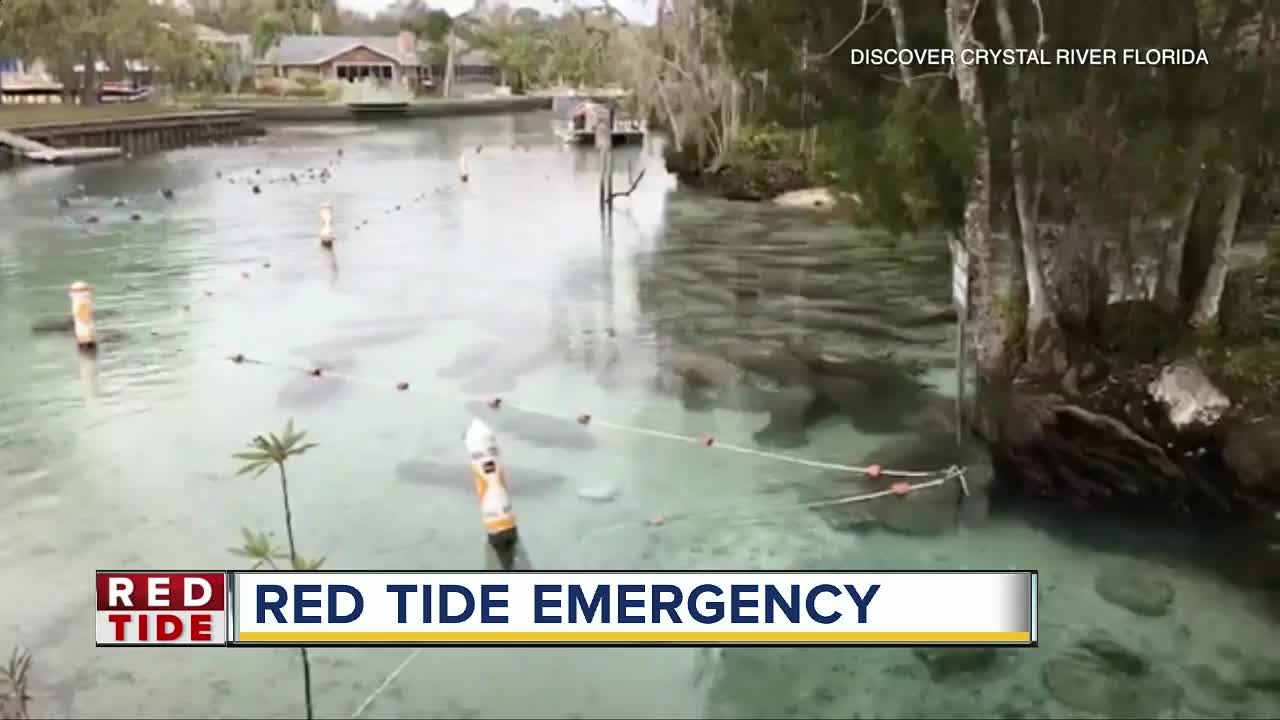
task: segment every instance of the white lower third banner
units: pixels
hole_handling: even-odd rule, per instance
[[[1032,646],[1038,642],[1037,575],[1034,571],[984,572],[700,572],[678,573],[600,572],[252,572],[232,572],[232,609],[228,639],[232,645],[276,646],[475,645],[509,646],[660,645],[983,645]]]

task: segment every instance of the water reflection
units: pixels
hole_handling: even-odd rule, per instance
[[[325,263],[329,273],[330,286],[336,288],[338,284],[339,276],[339,267],[336,249],[326,248],[324,251]]]
[[[99,381],[99,375],[96,352],[81,350],[79,354],[79,370],[86,401],[91,402],[97,400],[100,394]]]

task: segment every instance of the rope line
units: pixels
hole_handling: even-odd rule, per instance
[[[941,475],[950,477],[955,468],[930,471],[920,471],[889,469],[874,464],[859,466],[813,460],[719,441],[710,436],[696,437],[634,425],[596,419],[588,415],[573,416],[526,405],[506,401],[498,395],[488,399],[488,405],[496,412],[509,408],[544,417],[578,423],[585,426],[592,425],[616,431],[699,445],[709,449],[718,449],[802,466],[860,474],[868,477],[925,478],[936,478]],[[425,392],[412,387],[405,381],[392,383],[317,367],[306,367],[291,363],[275,362],[238,353],[227,358],[236,364],[250,364],[298,372],[319,378],[331,378],[352,383],[418,394],[439,399],[446,396],[441,393]]]
[[[753,524],[767,518],[766,514],[788,510],[811,509],[864,502],[892,495],[905,495],[901,489],[891,488],[884,490],[829,499],[776,507],[763,511],[755,516],[742,518],[737,524]],[[352,720],[359,718],[365,711],[425,649],[420,647],[412,651],[360,704],[351,716]],[[929,481],[909,484],[910,491],[927,489],[940,486],[952,479],[958,479],[964,484],[964,469],[954,465],[945,471],[944,476]],[[597,528],[579,537],[579,545],[598,535],[619,530],[640,527],[637,523],[630,522]],[[703,519],[733,515],[729,513],[687,513],[670,519],[674,520]],[[657,523],[649,522],[643,526],[654,527]]]
[[[775,513],[800,510],[808,510],[859,503],[890,496],[902,496],[918,490],[928,489],[940,486],[951,480],[963,478],[963,470],[956,465],[947,470],[943,476],[925,482],[905,483],[906,487],[899,487],[827,499],[761,508],[745,508],[738,510],[700,512],[696,511],[658,517],[641,524],[631,521],[597,528],[584,534],[578,544],[597,535],[641,526],[648,527],[664,526],[670,523],[690,520],[739,519],[745,522],[756,522]]]
[[[403,661],[384,679],[382,683],[367,696],[350,716],[353,720],[360,717],[368,707],[381,693],[387,689],[409,664],[419,656],[424,648],[417,648],[405,657]]]

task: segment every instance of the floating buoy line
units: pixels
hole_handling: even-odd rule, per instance
[[[846,472],[874,479],[882,477],[934,481],[915,484],[901,482],[874,496],[905,495],[915,489],[934,486],[952,478],[963,480],[963,470],[956,466],[938,470],[925,471],[885,468],[878,464],[854,465],[814,460],[721,441],[710,435],[687,435],[635,425],[603,420],[586,413],[560,412],[513,402],[501,396],[452,396],[462,402],[481,400],[493,411],[498,412],[506,408],[554,419],[621,432],[695,445],[708,449],[732,452],[813,468]],[[319,367],[272,361],[237,353],[227,357],[234,364],[251,364],[299,373],[318,378],[327,378],[405,393],[412,393],[440,399],[445,395],[437,392],[426,392],[412,386],[408,380],[389,381],[340,372]],[[854,501],[846,499],[837,499],[826,503],[835,504]]]

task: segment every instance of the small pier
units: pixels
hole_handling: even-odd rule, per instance
[[[89,147],[55,148],[11,132],[0,130],[0,145],[4,145],[14,154],[21,158],[29,161],[59,164],[70,164],[119,157],[125,152],[116,147]]]
[[[228,141],[239,137],[265,134],[254,114],[246,111],[202,111],[196,112],[155,114],[74,122],[9,127],[0,131],[0,146],[6,146],[14,156],[28,161],[54,163],[70,163],[118,157],[124,154],[138,154],[203,144]]]

